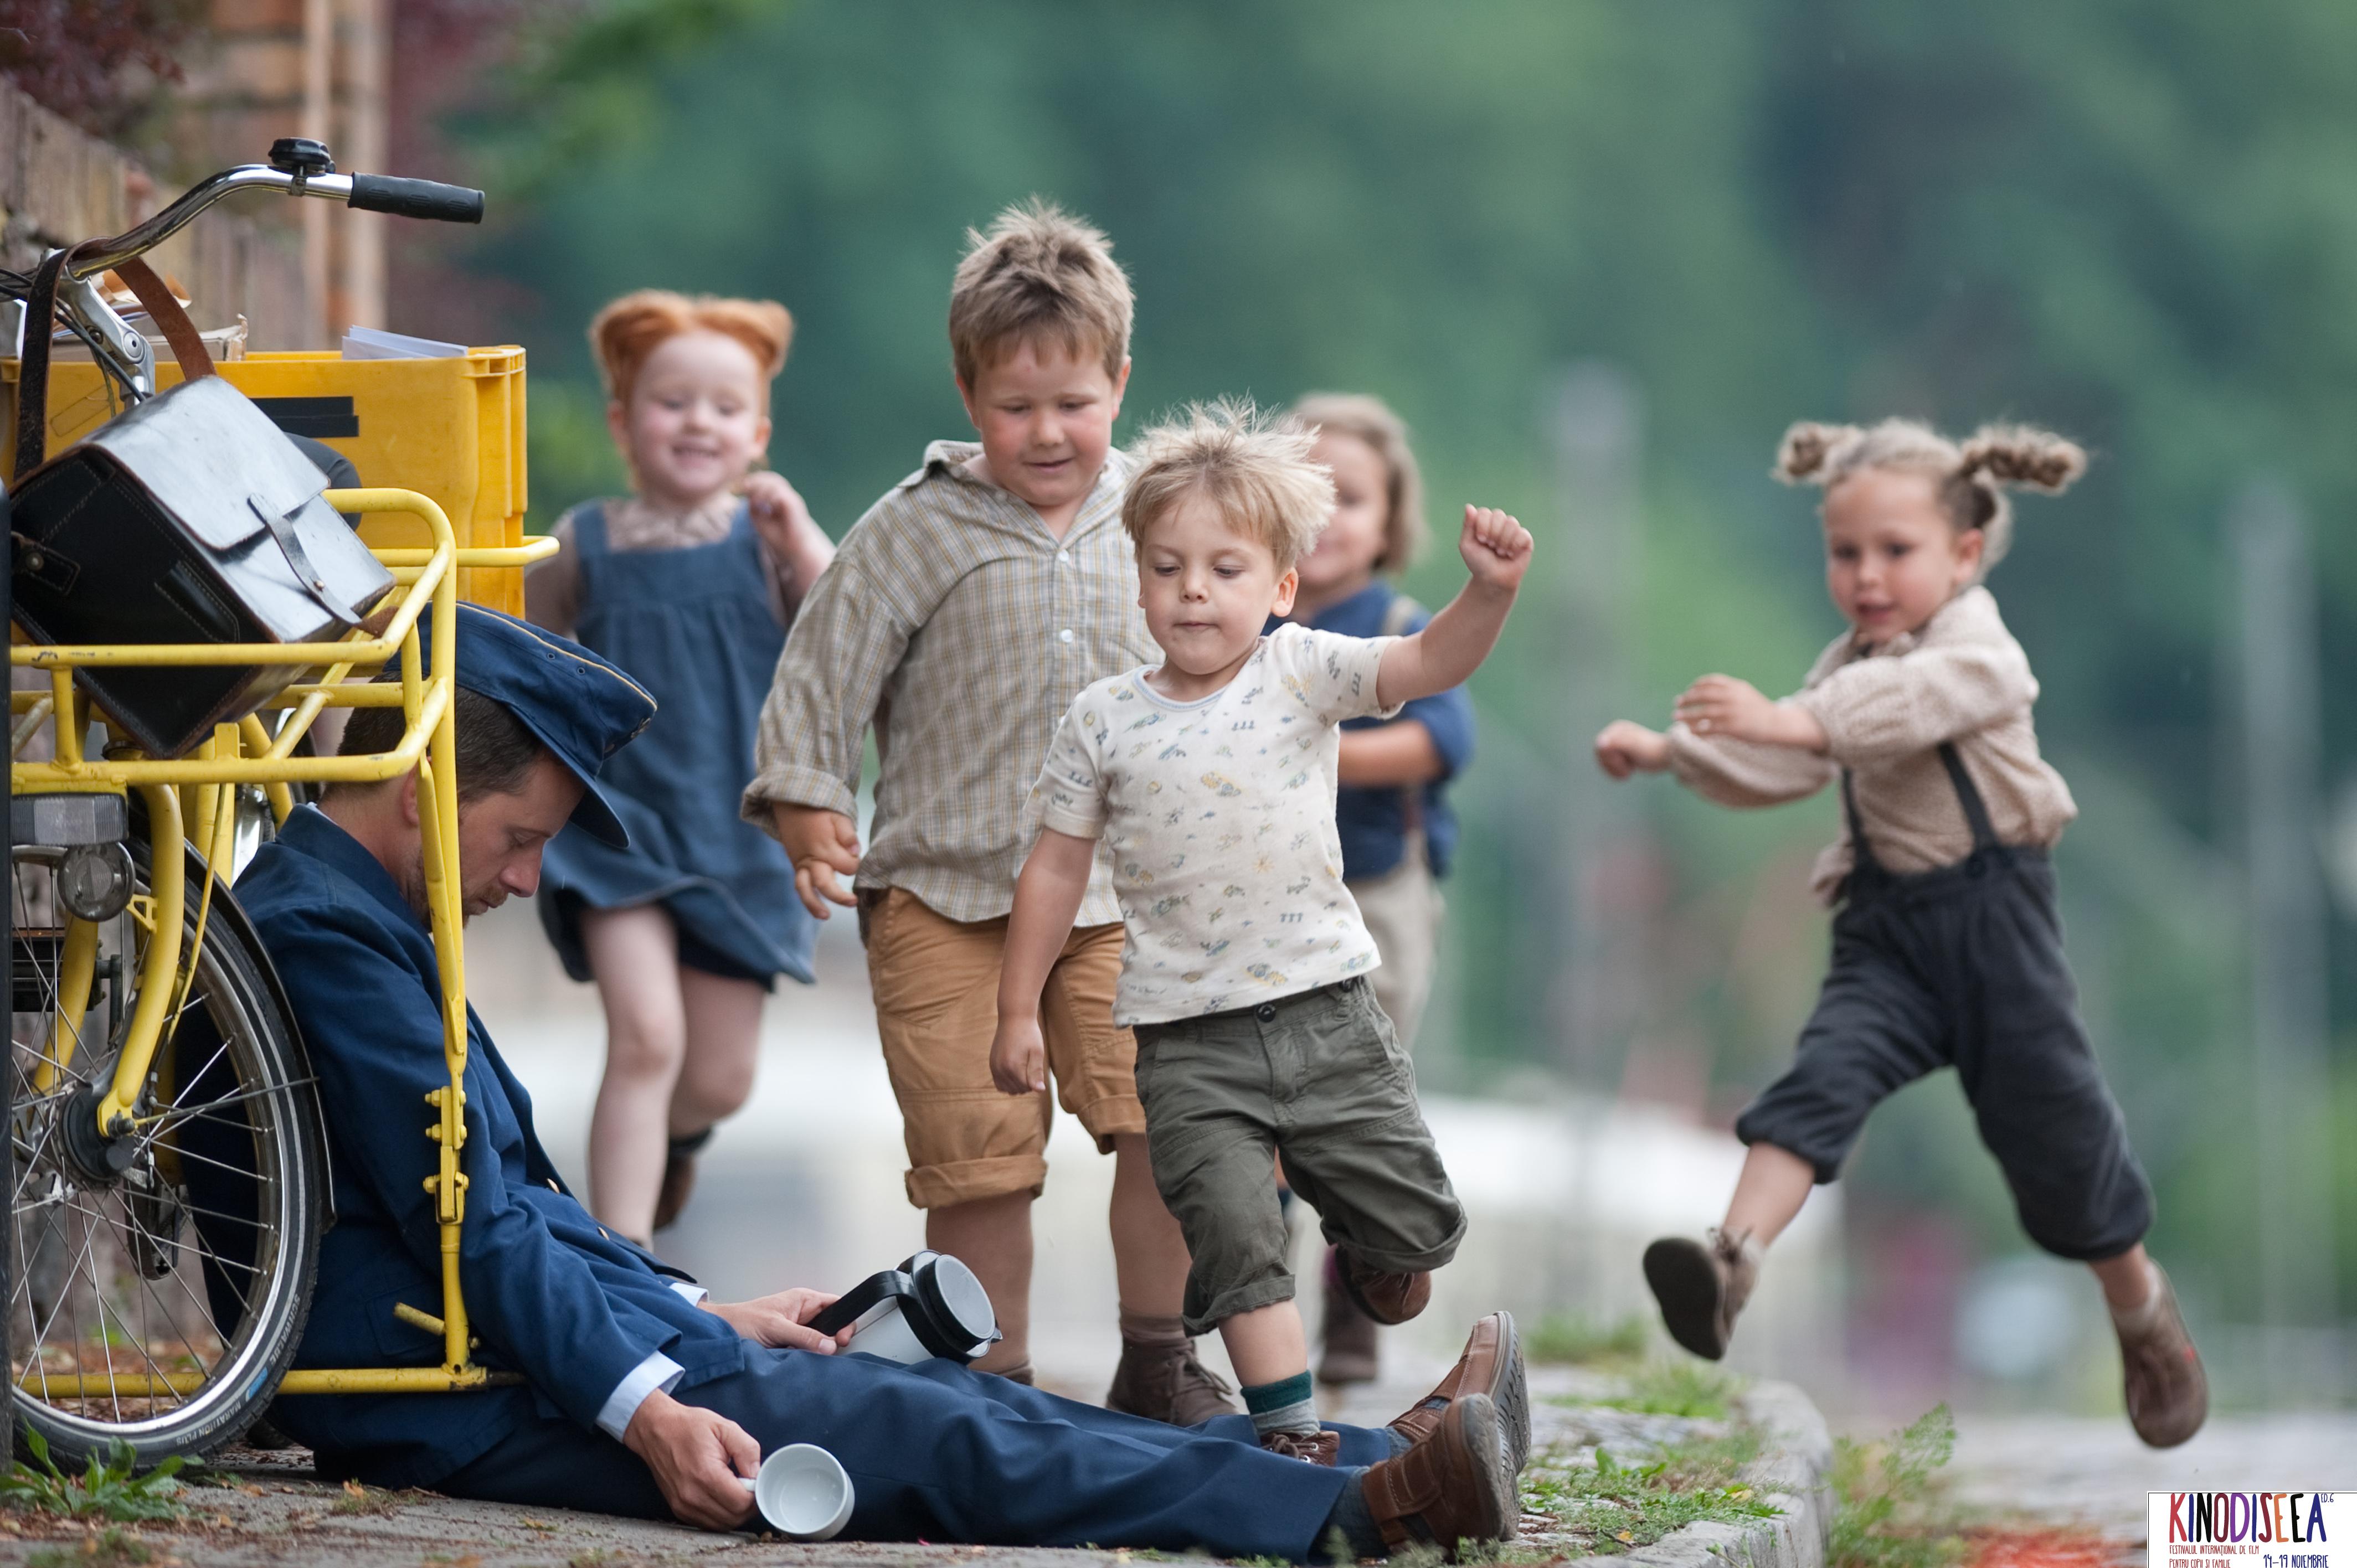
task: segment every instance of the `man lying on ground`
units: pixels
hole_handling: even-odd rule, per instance
[[[284,1397],[272,1419],[314,1450],[323,1475],[467,1497],[737,1528],[751,1516],[750,1477],[764,1452],[795,1442],[827,1447],[857,1488],[849,1538],[1204,1550],[1220,1556],[1312,1557],[1339,1532],[1351,1555],[1510,1536],[1517,1512],[1511,1454],[1526,1446],[1527,1405],[1511,1319],[1485,1318],[1448,1380],[1386,1429],[1340,1428],[1338,1467],[1307,1465],[1261,1450],[1243,1415],[1186,1430],[1086,1406],[939,1359],[908,1367],[845,1351],[805,1325],[832,1297],[798,1289],[743,1304],[720,1304],[643,1250],[604,1229],[565,1189],[533,1133],[530,1100],[470,1014],[460,1277],[484,1364],[522,1374],[523,1384],[455,1393]],[[394,1317],[398,1303],[431,1310],[439,1300],[440,1256],[425,1096],[446,1084],[437,972],[427,925],[416,776],[331,789],[261,851],[236,888],[285,985],[317,1074],[334,1160],[337,1225],[324,1240],[317,1293],[296,1366],[435,1365],[440,1343]],[[535,889],[543,845],[570,820],[611,838],[621,831],[593,783],[600,763],[653,719],[653,704],[624,673],[562,638],[462,605],[456,721],[462,894],[468,917]],[[391,749],[400,733],[397,709],[359,709],[342,743],[347,753]]]

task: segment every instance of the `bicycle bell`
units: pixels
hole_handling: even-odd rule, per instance
[[[897,1268],[873,1274],[811,1320],[812,1328],[832,1335],[849,1326],[854,1333],[845,1348],[907,1364],[940,1358],[971,1365],[1002,1337],[987,1293],[972,1270],[953,1256],[922,1250]]]

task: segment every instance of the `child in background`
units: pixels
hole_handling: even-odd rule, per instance
[[[1735,1129],[1749,1152],[1725,1220],[1701,1241],[1664,1238],[1647,1250],[1644,1268],[1674,1338],[1700,1356],[1720,1358],[1768,1247],[1801,1208],[1813,1183],[1833,1182],[1872,1107],[1905,1083],[1953,1064],[2033,1242],[2092,1266],[2122,1344],[2127,1411],[2136,1434],[2156,1448],[2185,1442],[2206,1415],[2206,1379],[2166,1275],[2144,1253],[2152,1197],[2077,1014],[2075,987],[2062,950],[2050,851],[2077,811],[2063,780],[2040,757],[2031,717],[2038,684],[1982,580],[2010,542],[2009,485],[2059,493],[2084,468],[2079,447],[2034,429],[1986,427],[1960,446],[1913,422],[1889,420],[1870,429],[1798,424],[1786,435],[1775,473],[1785,482],[1822,484],[1828,593],[1852,628],[1822,653],[1797,695],[1773,703],[1741,680],[1709,674],[1682,694],[1667,734],[1618,720],[1597,737],[1598,761],[1611,778],[1667,769],[1704,796],[1738,808],[1798,800],[1838,780],[1846,815],[1842,834],[1817,861],[1813,887],[1836,910],[1832,967],[1791,1069],[1747,1109]]]
[[[1370,981],[1405,1049],[1413,1052],[1432,983],[1444,907],[1437,881],[1447,875],[1458,829],[1444,791],[1472,754],[1474,725],[1471,701],[1461,686],[1412,700],[1394,718],[1355,718],[1342,725],[1336,812],[1345,882],[1381,959]],[[1421,631],[1431,614],[1389,582],[1408,566],[1425,536],[1421,480],[1404,423],[1383,402],[1372,396],[1324,393],[1297,403],[1290,418],[1317,435],[1309,457],[1332,474],[1336,499],[1331,520],[1297,567],[1299,588],[1287,619],[1312,628],[1361,639]],[[1318,1381],[1337,1385],[1373,1381],[1380,1375],[1376,1327],[1338,1285],[1337,1253],[1328,1249]]]
[[[591,1206],[603,1221],[643,1245],[676,1218],[693,1185],[694,1154],[751,1092],[762,1002],[778,973],[810,983],[813,926],[793,897],[791,868],[776,844],[737,819],[737,800],[753,771],[755,722],[796,606],[830,561],[833,547],[782,476],[753,471],[770,438],[769,389],[786,355],[791,319],[779,304],[641,291],[613,301],[594,320],[589,334],[609,395],[608,427],[631,472],[632,496],[574,507],[554,529],[566,548],[526,575],[527,618],[579,640],[631,672],[660,703],[649,741],[617,756],[601,779],[631,835],[628,850],[614,850],[570,828],[547,846],[538,910],[569,975],[597,982],[608,1025],[608,1061],[592,1115],[588,1170]]]
[[[1454,1256],[1466,1223],[1415,1101],[1412,1069],[1366,978],[1380,961],[1344,883],[1334,808],[1340,725],[1459,684],[1485,659],[1501,628],[1531,556],[1531,537],[1511,516],[1468,507],[1459,547],[1473,580],[1422,632],[1369,639],[1266,622],[1294,607],[1297,565],[1332,514],[1335,491],[1307,432],[1262,424],[1246,406],[1219,405],[1146,434],[1122,515],[1143,583],[1140,601],[1162,661],[1092,682],[1064,714],[1035,792],[1043,828],[1020,875],[1007,939],[991,1070],[1006,1094],[1035,1093],[1045,1079],[1039,994],[1108,849],[1126,932],[1115,1015],[1138,1035],[1136,1077],[1157,1181],[1190,1249],[1186,1328],[1219,1327],[1264,1446],[1320,1464],[1333,1463],[1336,1439],[1318,1423],[1274,1172],[1276,1155],[1340,1250],[1338,1281],[1364,1314],[1383,1324],[1412,1319],[1430,1299],[1430,1273]]]
[[[957,388],[981,442],[942,441],[853,528],[795,626],[762,718],[759,769],[742,808],[785,844],[811,913],[856,905],[868,958],[882,1048],[904,1120],[909,1201],[926,1211],[926,1245],[965,1261],[990,1292],[1005,1337],[979,1366],[1028,1382],[1032,1204],[1042,1188],[1053,1106],[1044,1090],[1010,1101],[994,1090],[989,1058],[1006,919],[1028,838],[1023,806],[1058,717],[1081,688],[1150,653],[1119,514],[1129,464],[1110,445],[1128,373],[1132,294],[1103,233],[1037,200],[1007,210],[972,243],[951,288],[949,328]],[[1234,1412],[1224,1389],[1198,1361],[1178,1317],[1185,1244],[1154,1187],[1135,1087],[1133,1037],[1112,1015],[1122,932],[1105,869],[1092,872],[1080,925],[1049,966],[1047,1043],[1062,1103],[1116,1165],[1110,1219],[1121,1305],[1123,1352],[1108,1405],[1183,1425]],[[871,719],[881,760],[870,846],[861,856],[852,812]],[[835,881],[856,872],[855,895]]]

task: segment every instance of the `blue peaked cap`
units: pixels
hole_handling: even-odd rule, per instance
[[[604,763],[651,723],[658,705],[643,687],[622,670],[569,639],[468,602],[457,605],[456,684],[492,699],[509,710],[586,788],[570,821],[606,844],[620,849],[630,843],[627,830],[596,781]],[[430,628],[420,618],[421,652],[430,660]]]

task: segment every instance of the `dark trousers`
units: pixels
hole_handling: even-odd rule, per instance
[[[1985,1143],[2003,1167],[2024,1230],[2040,1247],[2072,1261],[2099,1261],[2121,1254],[2141,1239],[2152,1220],[2151,1195],[2077,1013],[2076,988],[2063,954],[2052,866],[2041,851],[1989,844],[1958,865],[1910,875],[1887,873],[1866,859],[1835,919],[1833,963],[1790,1070],[1746,1110],[1736,1127],[1744,1144],[1769,1143],[1812,1163],[1819,1183],[1834,1181],[1872,1108],[1898,1089],[1946,1065],[1955,1067]]]
[[[1248,1416],[1230,1416],[1186,1430],[1086,1405],[938,1359],[906,1367],[874,1357],[749,1348],[743,1370],[677,1392],[679,1400],[724,1414],[751,1434],[764,1452],[803,1442],[827,1448],[849,1472],[857,1497],[845,1539],[1020,1545],[1131,1547],[1305,1560],[1319,1543],[1338,1498],[1359,1467],[1391,1456],[1392,1440],[1383,1431],[1343,1427],[1340,1468],[1311,1466],[1259,1449]],[[652,1519],[672,1517],[646,1466],[619,1444],[561,1417],[533,1423],[435,1487],[453,1496]]]

